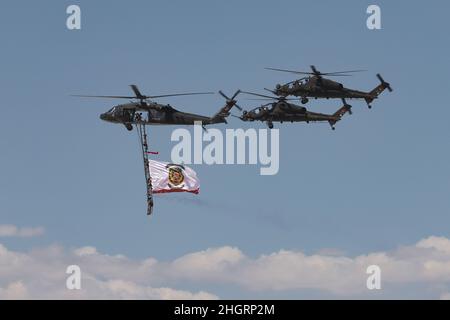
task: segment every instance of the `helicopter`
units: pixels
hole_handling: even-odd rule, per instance
[[[259,121],[266,122],[266,123],[270,130],[274,127],[273,122],[281,122],[279,123],[288,122],[320,122],[327,121],[333,130],[335,130],[335,124],[348,112],[350,113],[351,108],[349,105],[345,104],[333,114],[325,114],[308,111],[304,106],[300,106],[287,102],[293,100],[285,97],[274,97],[245,91],[241,91],[242,93],[262,97],[262,99],[256,99],[259,100],[273,100],[273,102],[266,103],[249,111],[244,111],[240,117],[236,116],[243,121]]]
[[[239,94],[239,90],[230,98],[225,95],[222,91],[218,91],[226,100],[226,104],[216,114],[211,117],[195,114],[178,111],[169,104],[161,104],[151,100],[158,98],[180,96],[213,94],[213,92],[180,93],[150,96],[142,94],[137,86],[133,84],[130,86],[135,96],[106,96],[84,95],[72,95],[78,97],[108,98],[117,99],[123,99],[138,100],[127,103],[114,106],[108,111],[100,115],[100,119],[109,122],[123,124],[129,132],[133,130],[133,124],[154,125],[191,125],[195,122],[202,122],[202,126],[217,123],[227,123],[226,119],[230,114],[231,108],[236,105],[235,97]],[[237,108],[241,109],[238,105]]]
[[[341,83],[325,78],[325,76],[333,77],[350,76],[350,73],[361,72],[366,70],[354,70],[323,73],[317,70],[315,66],[310,65],[312,72],[297,71],[273,68],[266,68],[264,69],[297,74],[308,76],[283,84],[277,84],[275,90],[265,89],[276,95],[284,97],[291,96],[301,97],[301,104],[307,104],[310,98],[340,98],[345,105],[347,105],[346,99],[365,99],[369,109],[372,107],[371,103],[387,88],[391,93],[393,90],[388,82],[384,81],[380,74],[376,75],[381,83],[372,90],[367,92],[347,88]]]

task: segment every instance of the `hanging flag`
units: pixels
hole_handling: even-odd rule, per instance
[[[149,166],[152,183],[152,187],[153,193],[185,192],[197,194],[199,193],[200,184],[195,171],[188,167],[181,165],[164,162],[155,161],[149,159]]]

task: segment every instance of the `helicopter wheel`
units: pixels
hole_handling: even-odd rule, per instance
[[[368,105],[368,108],[371,109],[373,107],[370,105]]]
[[[132,131],[133,129],[133,128],[132,124],[128,123],[126,124],[125,125],[125,126],[128,131]]]
[[[304,104],[308,103],[309,99],[305,97],[301,99],[301,103]]]
[[[268,125],[269,129],[273,129],[274,127],[273,123],[271,122],[270,122],[266,125]]]

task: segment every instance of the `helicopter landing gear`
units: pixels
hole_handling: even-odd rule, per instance
[[[348,112],[351,116],[353,114],[352,110],[352,106],[350,105],[346,105],[346,107],[348,108]]]
[[[302,97],[301,99],[301,103],[304,104],[308,103],[309,99],[305,97]]]
[[[369,104],[368,103],[368,108],[371,109],[373,107]]]
[[[131,123],[128,123],[124,124],[126,128],[128,131],[132,131],[133,129],[133,127]]]
[[[273,121],[268,121],[267,124],[269,128],[269,129],[273,129],[274,127],[273,123],[271,122]]]

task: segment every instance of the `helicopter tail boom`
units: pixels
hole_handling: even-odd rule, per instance
[[[339,121],[340,121],[343,116],[347,113],[351,111],[351,107],[349,105],[345,105],[339,109],[332,115],[332,119],[331,119],[328,121],[331,127],[334,129],[334,125]]]

